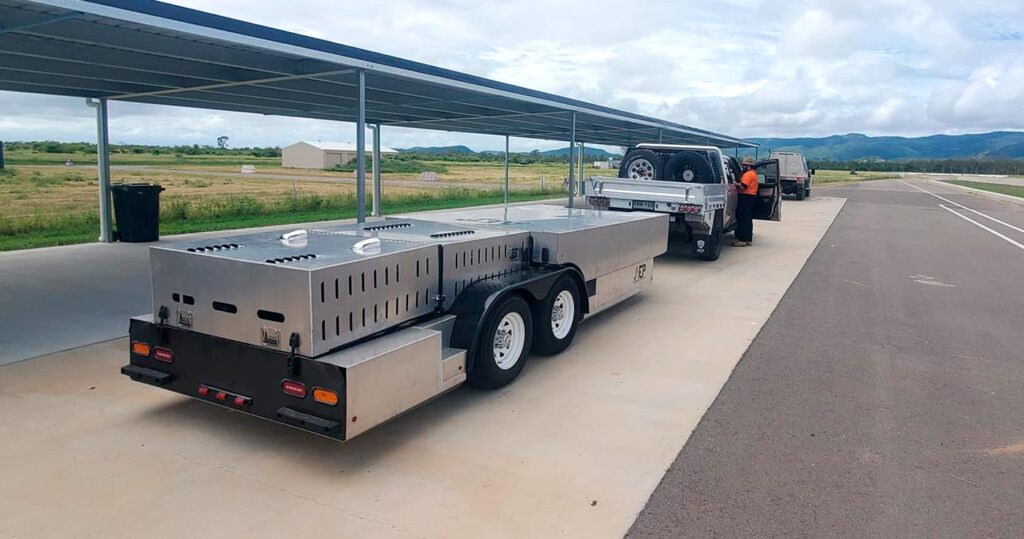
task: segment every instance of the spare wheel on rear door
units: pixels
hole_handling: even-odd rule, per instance
[[[646,149],[635,149],[628,152],[624,158],[620,167],[619,174],[619,178],[627,178],[637,180],[663,180],[663,165],[664,161],[662,156],[656,152]]]
[[[691,183],[718,183],[708,162],[700,153],[691,151],[683,151],[672,156],[665,165],[664,174],[666,180]]]

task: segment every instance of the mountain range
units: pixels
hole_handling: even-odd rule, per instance
[[[920,137],[868,136],[861,134],[838,135],[818,138],[755,138],[749,139],[760,144],[759,154],[774,150],[800,152],[810,159],[823,159],[839,161],[864,160],[958,159],[967,158],[996,159],[1024,159],[1024,132],[1001,131],[979,134],[953,135],[937,135]]]
[[[810,159],[844,161],[873,160],[954,159],[972,158],[991,159],[1024,159],[1024,132],[1008,131],[999,131],[990,133],[957,135],[936,135],[919,137],[871,136],[856,133],[823,137],[779,138],[755,138],[749,139],[760,144],[759,153],[775,150],[800,152]],[[478,154],[465,145],[439,147],[413,147],[401,151],[434,154]],[[619,155],[600,148],[586,147],[586,158],[602,159],[613,158]],[[540,152],[544,157],[559,157],[568,155],[568,147]],[[486,150],[478,153],[489,154],[503,153],[499,151]]]

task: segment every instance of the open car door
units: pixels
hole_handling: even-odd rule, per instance
[[[779,182],[779,162],[776,158],[756,162],[754,167],[758,175],[759,186],[758,190],[759,200],[754,212],[754,219],[781,221],[781,186]]]

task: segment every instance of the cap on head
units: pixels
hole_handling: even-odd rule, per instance
[[[750,156],[746,156],[742,158],[741,164],[744,165],[754,165],[755,163],[754,159]]]

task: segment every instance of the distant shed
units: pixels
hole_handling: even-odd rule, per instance
[[[282,148],[282,166],[286,168],[321,169],[329,169],[337,165],[347,164],[356,158],[357,153],[355,144],[350,143],[301,141]],[[397,150],[381,147],[381,155],[397,154]]]

